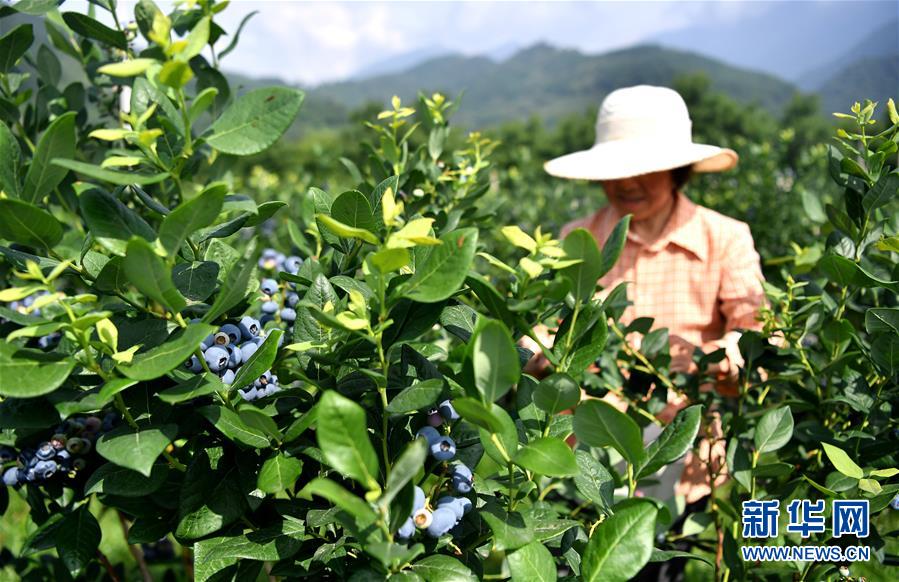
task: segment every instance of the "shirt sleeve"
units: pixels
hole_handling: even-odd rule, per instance
[[[759,253],[756,251],[749,226],[741,222],[732,230],[733,234],[724,244],[724,253],[721,259],[722,274],[718,299],[720,312],[724,320],[724,334],[722,338],[710,343],[717,348],[725,348],[727,359],[721,362],[721,381],[732,382],[737,379],[740,367],[745,364],[737,345],[743,329],[762,330],[762,324],[757,318],[760,308],[766,300],[762,284],[764,277],[761,270]]]

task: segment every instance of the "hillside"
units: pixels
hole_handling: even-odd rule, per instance
[[[847,112],[854,101],[867,97],[880,103],[878,111],[883,112],[885,104],[890,97],[896,99],[899,95],[899,56],[865,57],[845,67],[820,86],[817,92],[822,95],[822,110],[829,115],[833,112]]]
[[[702,72],[710,78],[712,88],[747,104],[756,103],[776,113],[782,109],[794,91],[793,86],[770,75],[740,69],[694,53],[647,45],[596,55],[588,55],[577,51],[538,44],[521,51],[501,63],[485,57],[445,56],[429,60],[407,71],[363,80],[326,84],[307,91],[311,103],[334,103],[349,109],[357,108],[370,101],[386,103],[391,95],[397,94],[407,101],[413,99],[419,90],[427,93],[438,91],[456,94],[464,90],[463,104],[455,119],[460,125],[475,128],[538,115],[550,126],[569,113],[596,108],[602,97],[614,88],[637,84],[671,85],[678,76]],[[305,123],[317,123],[306,114]]]

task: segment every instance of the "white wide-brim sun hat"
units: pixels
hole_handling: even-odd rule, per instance
[[[570,179],[599,180],[621,179],[691,165],[694,172],[721,172],[735,167],[738,161],[738,154],[731,149],[692,142],[692,124],[685,101],[677,92],[669,88],[646,85],[639,85],[612,91],[602,102],[597,116],[595,145],[589,149],[567,154],[548,161],[544,164],[545,171],[553,176]]]

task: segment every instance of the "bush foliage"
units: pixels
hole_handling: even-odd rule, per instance
[[[233,45],[215,19],[228,3],[197,0],[165,14],[149,0],[135,4],[135,25],[104,26],[92,11],[116,12],[114,0],[93,1],[90,14],[57,11],[55,1],[28,0],[0,13],[41,15],[51,46],[33,47],[33,24],[19,24],[0,38],[0,301],[0,449],[7,488],[0,489],[4,573],[28,579],[115,579],[169,575],[206,580],[285,578],[449,580],[489,578],[627,580],[651,562],[687,559],[696,579],[836,579],[840,564],[782,562],[758,566],[741,560],[741,502],[754,499],[865,499],[870,503],[871,531],[866,539],[815,534],[813,544],[870,545],[872,561],[853,565],[851,576],[895,577],[898,513],[889,509],[898,490],[899,285],[896,158],[899,118],[891,101],[885,126],[874,131],[875,103],[855,104],[832,145],[805,145],[821,136],[800,124],[780,131],[774,144],[732,137],[747,163],[740,178],[757,198],[725,176],[705,181],[704,201],[771,228],[758,247],[784,269],[768,285],[763,332],[745,333],[737,398],[699,389],[710,378],[669,373],[668,334],[647,319],[621,323],[628,289],[616,287],[603,302],[594,298],[596,282],[618,259],[629,223],[625,217],[603,249],[582,229],[558,241],[537,221],[560,221],[581,209],[557,203],[584,191],[581,183],[538,194],[533,143],[514,148],[483,133],[455,136],[449,120],[459,103],[437,94],[393,106],[369,120],[353,159],[340,160],[352,187],[339,191],[239,162],[272,147],[302,109],[303,92],[275,87],[235,94],[217,66]],[[661,469],[698,447],[703,438],[718,442],[725,455],[699,455],[711,480],[727,471],[705,508],[674,528],[684,501],[637,495]],[[542,381],[521,372],[531,353],[516,344],[540,322],[555,330],[555,345],[543,347],[552,371]],[[667,424],[656,418],[673,392],[691,403]],[[84,79],[63,84],[61,59],[79,64]],[[599,398],[611,391],[628,404],[624,413]],[[649,423],[658,425],[660,436],[644,447],[642,434]],[[776,544],[811,543],[782,529]],[[700,369],[723,354],[695,352]],[[633,332],[643,336],[639,352],[622,340]]]

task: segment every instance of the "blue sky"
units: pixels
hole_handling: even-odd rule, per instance
[[[307,85],[344,79],[373,64],[418,51],[451,51],[466,54],[489,54],[495,50],[526,47],[540,41],[589,53],[597,53],[660,39],[666,44],[703,52],[741,66],[765,68],[787,78],[838,56],[840,51],[864,37],[865,32],[899,14],[899,0],[864,2],[809,0],[777,1],[727,0],[711,1],[509,2],[359,2],[234,0],[217,19],[231,33],[246,14],[258,11],[245,28],[237,49],[222,62],[225,69],[256,77],[276,77]],[[119,0],[121,18],[132,20],[134,1]],[[67,2],[62,9],[84,10],[86,2]],[[752,23],[757,33],[741,34],[743,23]],[[858,38],[840,44],[844,32]],[[170,9],[173,2],[158,1],[163,8]],[[696,33],[704,28],[719,34]]]

